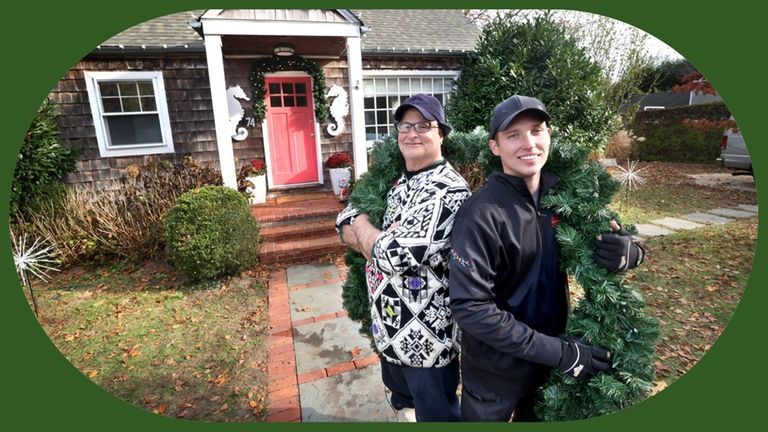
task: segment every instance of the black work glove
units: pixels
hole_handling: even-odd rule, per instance
[[[631,235],[621,226],[620,229],[614,233],[608,234],[602,234],[597,241],[593,257],[594,261],[602,267],[610,271],[622,271],[632,269],[636,267],[643,261],[645,253],[642,247],[633,241]]]
[[[563,351],[561,359],[557,367],[560,371],[582,383],[588,382],[596,373],[609,370],[612,367],[611,356],[610,352],[602,348],[590,345],[578,338],[561,338]]]

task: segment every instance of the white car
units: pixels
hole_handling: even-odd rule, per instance
[[[749,154],[743,137],[740,132],[735,132],[729,129],[725,129],[721,143],[721,155],[717,160],[723,167],[747,171],[748,174],[752,174],[752,166]]]

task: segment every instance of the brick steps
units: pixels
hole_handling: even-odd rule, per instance
[[[340,254],[345,252],[347,248],[341,244],[340,240],[334,230],[331,234],[323,236],[305,239],[298,239],[286,240],[262,243],[260,252],[261,262],[265,264],[296,264],[310,262],[326,256],[332,253]]]
[[[297,194],[281,203],[275,200],[269,201],[265,204],[251,207],[253,215],[262,224],[261,235],[260,261],[264,264],[299,264],[313,261],[331,254],[340,254],[346,252],[346,247],[342,245],[334,227],[336,216],[344,207],[332,193],[319,193],[315,191],[310,193]]]
[[[335,233],[335,214],[330,218],[326,217],[320,218],[308,218],[297,224],[295,219],[278,223],[271,223],[262,227],[260,235],[263,242],[269,242],[307,238],[311,238],[317,234],[327,234],[331,232]]]

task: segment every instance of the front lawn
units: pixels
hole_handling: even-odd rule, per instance
[[[628,275],[629,283],[638,287],[646,300],[648,313],[659,319],[662,340],[657,346],[657,379],[669,385],[690,369],[714,344],[731,318],[741,298],[751,272],[757,237],[757,217],[721,224],[646,240],[645,245],[648,252],[646,261],[637,269]]]
[[[55,274],[47,285],[38,283],[34,288],[40,312],[39,320],[50,338],[68,360],[95,383],[123,400],[163,415],[189,419],[221,422],[236,421],[259,421],[265,418],[267,366],[267,291],[263,276],[250,272],[223,281],[199,284],[188,284],[179,272],[163,262],[147,261],[140,264],[121,263],[93,268],[71,268]]]

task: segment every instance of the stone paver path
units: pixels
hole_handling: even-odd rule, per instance
[[[269,284],[270,312],[268,422],[357,421],[395,421],[395,416],[385,399],[378,357],[374,353],[368,340],[358,332],[360,325],[347,317],[342,305],[342,285],[346,275],[346,267],[316,263],[294,266],[273,271]]]
[[[637,224],[636,227],[638,231],[636,238],[640,238],[644,239],[672,234],[677,231],[695,229],[700,228],[707,225],[728,223],[740,218],[757,217],[758,213],[758,209],[757,205],[745,204],[741,204],[734,208],[717,208],[701,212],[696,212],[676,217],[667,217],[654,220],[647,224]]]

